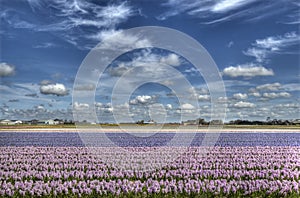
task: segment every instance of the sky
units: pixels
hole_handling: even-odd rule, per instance
[[[187,119],[205,118],[207,120],[217,117],[216,112],[211,109],[214,103],[226,111],[225,121],[238,119],[251,120],[282,119],[299,119],[300,65],[300,3],[295,0],[262,1],[258,0],[210,0],[192,1],[188,0],[136,1],[56,0],[0,0],[0,119],[80,119],[77,117],[73,118],[73,111],[90,114],[95,109],[96,118],[89,121],[104,122],[123,122],[152,119],[158,122],[177,122]],[[154,47],[151,39],[126,34],[127,29],[144,26],[158,26],[177,30],[192,38],[206,50],[214,61],[225,88],[225,95],[212,99],[213,95],[201,71],[187,58],[176,52]],[[88,55],[98,45],[98,55],[105,59],[100,53],[108,49],[115,51],[130,46],[127,51],[119,56],[107,65],[93,65],[93,70],[86,74],[86,81],[74,90],[78,73]],[[76,101],[75,93],[84,96],[93,93],[92,104],[88,98]],[[174,46],[179,44],[180,40],[174,39]],[[181,80],[188,83],[184,87]],[[199,54],[199,61],[204,63]],[[104,69],[100,76],[100,68]]]

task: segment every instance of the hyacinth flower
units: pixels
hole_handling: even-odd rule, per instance
[[[49,195],[58,196],[66,195],[83,196],[92,196],[96,194],[106,196],[125,196],[130,194],[139,195],[160,195],[175,194],[187,196],[197,194],[210,194],[216,196],[225,196],[242,195],[246,196],[272,194],[280,196],[299,195],[299,171],[300,147],[216,147],[210,148],[207,156],[201,155],[201,148],[195,147],[189,148],[187,152],[162,169],[144,172],[139,170],[118,169],[113,166],[109,166],[84,148],[76,147],[2,147],[0,157],[0,174],[2,179],[0,183],[0,196],[45,196]],[[102,148],[103,152],[111,153],[108,148]],[[149,159],[149,163],[158,163]],[[165,148],[167,154],[170,148]],[[140,148],[145,150],[148,148]]]

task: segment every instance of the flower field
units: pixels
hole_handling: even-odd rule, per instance
[[[160,169],[148,171],[143,171],[123,169],[113,164],[107,165],[96,155],[85,147],[63,146],[58,147],[36,146],[1,146],[0,151],[0,197],[7,197],[117,197],[219,197],[300,197],[300,146],[219,146],[206,148],[200,147],[191,147],[170,163]],[[113,155],[113,149],[106,147],[96,148],[108,155]],[[149,148],[131,147],[131,152],[137,150],[144,150],[146,155]],[[170,148],[166,147],[160,147],[167,155]],[[149,158],[147,163],[157,163]],[[207,149],[204,155],[202,149]],[[162,158],[165,153],[161,153]]]

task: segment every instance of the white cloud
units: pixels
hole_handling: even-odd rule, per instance
[[[282,88],[289,91],[300,91],[300,83],[290,83],[282,85]]]
[[[57,8],[60,13],[58,14],[62,16],[66,19],[65,20],[69,19],[71,21],[67,21],[74,26],[94,26],[99,28],[102,27],[113,27],[117,24],[121,23],[131,16],[135,14],[131,6],[129,6],[127,2],[123,2],[119,4],[112,4],[105,6],[101,6],[88,1],[76,0],[70,2],[66,0],[54,0],[50,6]],[[94,17],[92,19],[88,17],[87,12]]]
[[[182,14],[184,14],[200,19],[197,21],[201,23],[208,24],[219,23],[233,20],[238,19],[245,22],[251,22],[268,17],[270,17],[275,14],[274,10],[278,10],[284,8],[291,11],[294,10],[294,6],[288,1],[283,1],[269,2],[261,4],[259,3],[254,3],[259,0],[217,0],[219,1],[205,0],[198,1],[190,0],[169,0],[161,5],[169,8],[167,11],[157,17],[157,19],[161,20],[165,20],[170,17]]]
[[[53,84],[52,83],[52,81],[48,80],[43,80],[38,84],[43,85]]]
[[[170,54],[165,57],[162,57],[160,60],[160,62],[168,65],[175,66],[179,66],[181,64],[179,56],[173,53]]]
[[[263,49],[261,49],[250,47],[252,48],[248,48],[246,52],[245,50],[243,53],[248,56],[251,56],[256,58],[256,61],[260,62],[264,62],[262,61],[266,58],[267,54],[267,50]]]
[[[19,119],[23,120],[38,119],[40,120],[52,118],[67,119],[72,119],[72,113],[70,109],[53,109],[55,110],[47,109],[42,105],[39,105],[25,109],[13,108],[6,108],[0,107],[0,113],[1,115],[1,111],[3,116],[8,119]]]
[[[98,112],[105,113],[112,113],[114,110],[114,108],[111,103],[101,104],[103,103],[98,102],[94,104],[96,105],[95,106]],[[124,110],[125,105],[120,105],[115,107],[117,107],[117,112],[119,113]],[[126,105],[128,105],[127,103]]]
[[[89,36],[87,37],[92,38],[97,40],[101,40],[100,46],[99,44],[96,48],[110,50],[124,49],[128,51],[134,49],[140,48],[151,47],[152,46],[151,42],[147,39],[142,39],[136,35],[132,35],[124,33],[121,29],[117,31],[112,29],[111,30],[103,31],[96,35]]]
[[[206,94],[204,95],[209,94],[209,90],[207,88],[199,87],[200,88],[196,87],[191,87],[188,91],[189,93],[194,94]]]
[[[299,35],[295,32],[288,32],[283,35],[273,36],[268,37],[263,39],[258,39],[253,43],[252,44],[253,47],[248,48],[244,53],[245,55],[255,57],[258,62],[263,62],[270,55],[276,53],[289,53],[288,49],[287,48],[291,46],[297,45],[298,42],[299,44],[300,39],[300,35]]]
[[[41,85],[40,88],[40,93],[45,94],[50,94],[58,96],[63,96],[68,95],[68,91],[64,85],[59,83],[55,83],[57,84],[53,84]]]
[[[146,95],[142,95],[140,96],[136,96],[134,99],[130,100],[130,104],[134,105],[141,104],[148,104],[153,101],[154,98],[152,96]]]
[[[192,119],[199,116],[199,111],[196,107],[189,103],[184,103],[179,106],[179,107],[175,112],[175,114],[179,114],[179,115],[183,116],[184,121],[186,119]]]
[[[167,104],[166,107],[167,109],[171,110],[173,108],[171,104]]]
[[[97,18],[101,18],[105,21],[109,21],[110,24],[108,25],[113,25],[118,24],[123,21],[128,20],[126,19],[133,15],[134,15],[134,11],[133,11],[131,6],[128,5],[126,1],[118,5],[115,4],[104,7],[97,13],[96,14]]]
[[[4,77],[11,76],[15,74],[15,67],[6,63],[2,62],[1,64],[0,62],[0,77]]]
[[[75,110],[80,111],[84,110],[88,110],[89,108],[89,104],[83,103],[81,103],[75,102],[73,106]]]
[[[261,97],[260,91],[278,91],[282,89],[283,89],[283,87],[280,83],[276,82],[274,83],[270,83],[259,85],[254,88],[250,88],[249,91],[249,95],[251,95],[255,97]],[[272,98],[281,97],[278,93],[265,93],[265,98]]]
[[[227,45],[228,48],[231,48],[234,44],[233,40],[232,42],[231,40]]]
[[[244,6],[254,1],[252,0],[220,0],[222,1],[218,1],[211,9],[212,12],[220,13],[224,12],[228,12],[229,11],[237,8],[240,7]]]
[[[112,66],[108,68],[108,72],[111,76],[115,77],[119,77],[125,74],[130,76],[134,79],[138,78],[140,75],[141,79],[144,74],[146,77],[153,76],[153,79],[160,79],[160,83],[167,85],[173,85],[174,81],[172,79],[176,78],[175,71],[166,66],[165,64],[172,66],[179,66],[181,62],[180,62],[179,58],[176,54],[170,53],[172,54],[163,55],[155,54],[148,50],[142,50],[142,53],[137,53],[136,57],[134,57],[132,61],[125,62],[121,62],[116,66]]]
[[[198,95],[197,99],[201,101],[206,101],[210,100],[210,95]]]
[[[260,85],[256,87],[256,90],[262,90],[273,91],[277,91],[281,89],[281,84],[277,82],[276,83],[266,84]]]
[[[289,103],[285,104],[279,104],[275,106],[279,108],[285,108],[283,109],[287,108],[296,109],[300,107],[300,104],[296,103]]]
[[[182,104],[180,108],[183,110],[193,110],[196,108],[191,104],[187,103],[183,103],[185,104]]]
[[[248,64],[241,65],[235,66],[231,66],[227,67],[223,70],[223,74],[227,76],[234,77],[247,77],[264,76],[273,76],[274,74],[273,70],[272,69],[268,69],[262,66],[257,66],[252,63],[250,63]]]
[[[287,92],[282,92],[276,93],[272,92],[270,93],[263,93],[263,95],[261,95],[265,98],[269,99],[282,98],[287,98],[291,97],[291,94]]]
[[[286,33],[282,36],[274,36],[268,37],[264,39],[259,39],[255,41],[254,46],[266,49],[268,49],[271,51],[276,51],[280,50],[280,48],[292,45],[295,45],[299,40],[299,35],[294,32],[290,32]]]
[[[255,107],[255,104],[248,102],[240,101],[236,103],[232,106],[234,107],[239,108],[251,108]]]
[[[247,94],[239,93],[237,93],[233,95],[233,98],[240,100],[243,100],[248,98]]]
[[[255,97],[260,97],[262,95],[258,92],[252,92],[248,94]]]
[[[17,28],[30,29],[30,31],[43,32],[50,32],[64,39],[68,43],[74,45],[80,49],[90,49],[93,47],[89,40],[88,45],[85,39],[90,39],[95,32],[99,32],[103,30],[108,30],[115,29],[117,25],[128,20],[130,17],[138,14],[138,10],[134,9],[127,1],[123,2],[115,2],[117,3],[108,2],[105,4],[82,0],[52,0],[51,2],[45,3],[42,1],[37,2],[36,0],[28,0],[28,2],[31,7],[37,14],[41,13],[44,15],[52,15],[51,22],[48,20],[44,23],[40,21],[36,24],[31,21],[27,21],[19,12],[13,11],[16,9],[10,9],[8,14],[3,15],[3,20],[7,21],[13,28]],[[34,46],[38,48],[55,47],[48,43],[45,44]],[[90,30],[92,31],[86,31],[87,26]]]
[[[217,101],[220,103],[227,103],[229,101],[228,97],[219,97]]]
[[[33,48],[53,48],[58,46],[58,45],[53,43],[47,42],[43,43],[37,45],[34,45]]]

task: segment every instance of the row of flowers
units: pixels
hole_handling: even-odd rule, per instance
[[[121,151],[116,148],[105,147],[94,149],[89,149],[85,147],[0,147],[0,196],[63,196],[67,195],[74,196],[124,196],[131,195],[140,196],[155,195],[159,196],[170,195],[178,195],[193,196],[202,194],[214,196],[257,196],[272,195],[276,196],[295,195],[300,195],[300,147],[213,147],[205,148],[201,147],[179,148],[164,147],[156,148],[140,148],[134,147],[125,149]],[[147,169],[138,169],[142,160],[143,166],[147,165]],[[124,159],[125,152],[130,154]],[[181,155],[171,155],[175,152]]]

